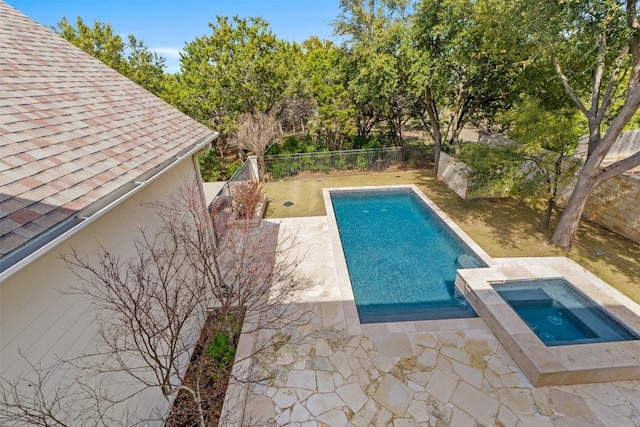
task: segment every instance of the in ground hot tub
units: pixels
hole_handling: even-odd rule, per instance
[[[526,258],[494,259],[495,267],[458,271],[456,286],[501,343],[533,385],[538,386],[617,381],[640,379],[640,306],[568,258],[554,257],[550,258]]]
[[[638,336],[590,299],[577,290],[568,282],[561,278],[545,278],[541,279],[508,281],[492,285],[499,295],[503,298],[544,344],[548,346],[573,345],[591,343],[637,340]]]

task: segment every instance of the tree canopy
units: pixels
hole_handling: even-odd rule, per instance
[[[238,117],[244,113],[270,113],[282,99],[287,89],[290,72],[286,58],[289,44],[276,38],[268,27],[268,23],[260,18],[218,17],[216,23],[210,24],[212,34],[202,36],[186,44],[181,59],[181,70],[180,77],[184,93],[179,105],[183,110],[204,124],[228,136],[235,127]]]
[[[551,152],[567,156],[568,138],[563,120],[576,112],[584,118],[584,133],[588,139],[587,160],[576,175],[578,183],[551,241],[569,247],[588,196],[602,182],[640,164],[640,153],[605,165],[604,159],[623,129],[636,124],[640,102],[640,22],[634,0],[533,0],[529,2],[510,0],[341,0],[334,26],[335,41],[312,38],[298,43],[278,39],[264,19],[257,17],[218,17],[210,26],[211,32],[186,42],[181,59],[181,70],[174,75],[163,74],[164,61],[131,35],[125,41],[107,24],[95,22],[93,28],[78,18],[74,27],[64,17],[55,29],[62,36],[209,127],[222,133],[219,144],[227,144],[245,115],[267,114],[276,119],[280,136],[300,132],[317,147],[332,150],[368,146],[370,141],[390,145],[402,145],[408,125],[423,132],[435,149],[434,168],[437,172],[440,149],[460,152],[462,129],[469,124],[491,131],[510,132],[522,146],[521,152],[553,142]],[[221,178],[229,155],[222,145],[202,159],[203,176]],[[527,117],[537,123],[519,135],[517,121]]]
[[[124,41],[120,35],[116,34],[110,25],[96,20],[92,26],[85,24],[82,18],[78,16],[74,25],[69,22],[65,16],[52,29],[62,37],[87,53],[93,56],[151,92],[160,96],[165,91],[164,76],[165,59],[148,49],[142,40],[138,40],[130,33]]]

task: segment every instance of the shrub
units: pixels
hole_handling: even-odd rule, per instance
[[[312,155],[305,155],[303,156],[302,157],[302,166],[303,170],[315,171],[314,170],[316,161]]]
[[[280,179],[286,176],[286,171],[287,169],[286,162],[280,161],[279,162],[275,162],[270,165],[269,165],[268,169],[273,180],[274,179]]]
[[[298,137],[294,136],[288,136],[285,140],[281,148],[281,153],[297,153],[302,151],[303,143]]]
[[[220,180],[223,176],[223,171],[224,167],[223,162],[217,155],[216,149],[212,149],[203,155],[198,156],[198,160],[200,168],[202,179],[206,182],[211,182]]]
[[[233,175],[237,170],[241,168],[243,164],[242,161],[235,161],[227,165],[227,174],[229,177],[233,176]]]
[[[231,365],[235,357],[235,352],[236,350],[234,344],[230,342],[228,334],[225,332],[220,332],[212,337],[207,349],[207,355],[214,365],[218,368],[225,368]]]
[[[272,145],[267,149],[265,154],[268,155],[276,155],[281,154],[283,153],[283,149],[281,145],[277,143]]]
[[[370,167],[368,167],[368,162],[365,156],[363,155],[359,155],[357,158],[357,164],[359,169],[362,170],[366,170]]]
[[[347,162],[345,156],[341,154],[338,154],[334,159],[334,168],[339,171],[346,170],[347,168]]]
[[[249,219],[253,217],[255,212],[263,197],[264,193],[264,189],[260,183],[256,181],[242,181],[233,185],[232,195],[234,203],[238,212],[238,217],[240,218]]]
[[[376,148],[380,148],[383,146],[382,145],[378,139],[379,138],[373,137],[371,137],[365,147],[364,145],[363,148],[370,148],[368,149]]]

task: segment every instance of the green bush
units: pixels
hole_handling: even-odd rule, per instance
[[[210,342],[207,351],[207,355],[217,368],[224,368],[231,365],[235,357],[236,349],[232,342],[230,342],[228,335],[221,332],[214,336]]]
[[[366,146],[362,148],[370,148],[368,149],[376,148],[380,148],[383,146],[382,145],[379,140],[375,137],[371,137],[368,142]]]
[[[362,170],[366,170],[370,167],[368,167],[368,162],[365,156],[363,155],[359,155],[357,159],[357,164],[359,169]]]
[[[212,149],[203,155],[198,156],[198,160],[202,177],[205,182],[211,182],[220,180],[223,176],[224,166],[222,160],[218,157],[216,149]]]
[[[304,155],[306,156],[302,156],[302,170],[308,170],[313,171],[315,167],[315,160],[313,156],[311,155]]]
[[[276,143],[272,145],[266,150],[265,155],[276,155],[281,154],[283,153],[283,149],[281,145]]]
[[[304,145],[302,141],[296,136],[288,136],[285,140],[281,148],[281,153],[298,153],[302,151]]]
[[[327,154],[323,154],[315,156],[315,163],[313,167],[312,171],[319,172],[329,173],[330,169],[330,153],[325,153]]]
[[[227,166],[227,174],[229,177],[233,176],[233,175],[237,170],[241,168],[243,164],[242,161],[235,161],[228,165]]]
[[[274,162],[274,163],[268,166],[268,170],[271,175],[272,179],[280,179],[286,176],[286,163],[284,162]]]

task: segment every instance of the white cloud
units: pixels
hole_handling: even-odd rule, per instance
[[[160,47],[158,48],[148,48],[152,51],[168,58],[179,58],[180,53],[182,52],[180,49],[168,47]]]

